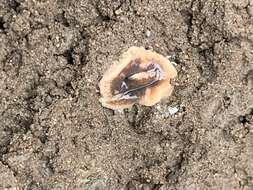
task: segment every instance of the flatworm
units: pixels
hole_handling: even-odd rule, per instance
[[[163,56],[157,53],[150,50],[146,50],[142,47],[131,47],[128,51],[123,54],[120,60],[114,63],[105,73],[103,77],[99,83],[100,92],[102,96],[100,100],[103,106],[112,109],[116,109],[129,108],[136,103],[147,106],[152,106],[161,100],[171,95],[173,88],[171,84],[171,80],[177,76],[177,71],[169,60]]]

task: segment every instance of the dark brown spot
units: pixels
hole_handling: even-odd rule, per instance
[[[253,70],[251,70],[246,74],[245,79],[246,84],[252,87],[253,87]]]

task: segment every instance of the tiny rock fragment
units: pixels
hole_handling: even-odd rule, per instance
[[[146,37],[149,38],[151,36],[151,32],[152,31],[148,30],[146,32]]]
[[[176,114],[179,110],[177,107],[168,107],[168,111],[170,115],[172,115]]]
[[[142,47],[131,47],[128,51],[123,54],[119,61],[116,61],[105,73],[99,84],[100,91],[101,95],[100,101],[104,107],[112,109],[116,109],[129,108],[137,103],[147,106],[152,106],[161,100],[171,95],[173,88],[171,84],[171,80],[177,76],[177,72],[175,68],[170,61],[163,56],[150,50],[146,50]]]

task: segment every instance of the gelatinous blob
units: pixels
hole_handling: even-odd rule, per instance
[[[143,49],[145,48],[131,47],[127,52],[123,54],[123,58],[118,62],[113,65],[109,69],[104,75],[102,79],[99,84],[102,97],[100,100],[103,106],[113,109],[126,108],[131,107],[134,103],[139,103],[143,105],[152,106],[163,98],[169,96],[173,88],[169,81],[177,75],[176,71],[172,64],[164,57],[156,53],[149,50]]]

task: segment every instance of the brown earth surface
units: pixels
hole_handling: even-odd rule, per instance
[[[0,189],[7,190],[163,190],[203,190],[208,189],[239,190],[253,190],[253,0],[247,0],[72,0],[0,0]],[[152,49],[175,62],[178,73],[173,94],[170,98],[153,107],[135,106],[131,109],[120,111],[113,111],[102,107],[98,100],[100,96],[98,86],[98,82],[109,65],[131,46],[143,46],[148,49]]]

